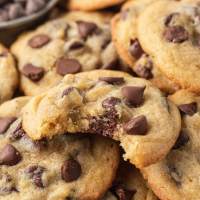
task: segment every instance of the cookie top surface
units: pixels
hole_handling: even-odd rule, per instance
[[[110,27],[109,22],[112,15],[105,13],[103,13],[70,12],[62,17],[46,23],[47,24],[42,25],[35,31],[23,34],[12,46],[11,48],[18,61],[21,78],[21,87],[26,95],[35,95],[40,93],[55,85],[67,74],[72,74],[83,71],[87,71],[100,68],[109,68],[115,66],[118,60],[116,52],[111,41]]]
[[[109,139],[103,138],[101,136],[73,135],[65,134],[56,136],[50,140],[45,139],[37,141],[33,141],[30,139],[22,128],[20,116],[20,112],[16,112],[13,105],[13,100],[11,100],[9,110],[14,112],[5,116],[4,112],[2,117],[3,104],[0,107],[0,139],[0,199],[5,200],[12,200],[16,199],[25,200],[36,200],[40,199],[51,200],[81,199],[88,199],[92,200],[99,199],[106,191],[110,187],[115,176],[119,160],[119,150],[117,145]],[[27,99],[15,99],[15,105],[21,108]],[[5,105],[8,109],[9,102]],[[15,112],[16,117],[13,116]]]
[[[199,112],[200,110],[200,98],[189,92],[184,90],[181,90],[170,97],[171,100],[177,104],[182,113],[182,129],[179,137],[175,145],[168,155],[163,161],[153,165],[144,169],[143,172],[151,187],[154,191],[161,199],[176,200],[196,200],[200,199],[199,188],[200,190],[199,179],[200,175],[199,164],[199,156],[200,142],[199,144],[200,116]]]
[[[200,74],[200,50],[198,41],[200,33],[199,29],[200,23],[199,19],[200,13],[200,8],[198,2],[194,0],[180,1],[173,1],[164,0],[158,1],[148,7],[140,16],[138,22],[138,34],[139,40],[143,48],[148,54],[152,55],[153,59],[156,64],[165,75],[172,80],[179,84],[182,88],[186,88],[192,91],[199,93],[200,91],[200,82],[199,78]]]
[[[125,1],[126,0],[92,0],[94,1],[88,0],[70,0],[67,4],[68,8],[74,10],[75,10],[92,11],[101,9],[113,6],[121,3]]]
[[[115,180],[112,188],[111,189],[112,194],[114,195],[115,199],[116,200],[118,199],[123,200],[123,199],[123,195],[125,197],[124,199],[131,200],[158,200],[158,199],[149,188],[148,188],[146,183],[138,169],[137,169],[132,165],[128,164],[130,163],[124,162],[122,161],[120,164],[117,175],[116,180]],[[108,198],[104,200],[109,200],[109,198]]]
[[[134,78],[127,74],[122,72],[103,70],[97,70],[88,72],[65,76],[61,83],[47,92],[34,97],[30,101],[25,107],[23,111],[23,127],[32,139],[40,139],[44,137],[50,137],[67,132],[74,133],[78,132],[85,133],[99,134],[113,138],[119,141],[126,152],[125,159],[130,159],[131,162],[139,167],[145,166],[151,164],[164,157],[176,140],[179,132],[173,127],[176,126],[178,130],[180,126],[180,118],[179,113],[176,107],[164,97],[162,93],[149,82],[143,79],[138,78]]]
[[[156,0],[132,0],[134,1],[129,1],[123,5],[121,12],[115,16],[112,20],[112,34],[114,43],[121,59],[130,66],[137,76],[148,79],[156,86],[164,91],[164,92],[171,93],[178,89],[178,86],[176,85],[161,73],[157,66],[153,62],[151,56],[147,55],[142,48],[138,39],[137,28],[137,19],[144,9],[154,2]]]
[[[9,51],[2,45],[0,43],[0,83],[1,87],[0,92],[0,103],[2,103],[7,100],[11,99],[18,85],[18,73],[17,73],[15,61],[13,57]]]

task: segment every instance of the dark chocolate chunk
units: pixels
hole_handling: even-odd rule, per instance
[[[36,82],[40,81],[44,75],[44,69],[41,67],[37,67],[29,63],[27,64],[23,67],[21,71],[23,75],[30,79],[31,81]]]
[[[63,164],[61,168],[61,173],[62,179],[66,182],[71,182],[76,180],[80,177],[82,172],[81,165],[77,161],[73,159],[68,159],[70,160],[66,160]]]
[[[125,83],[125,81],[123,77],[100,77],[99,80],[102,81],[106,82],[110,84],[116,85],[120,85],[124,83]]]
[[[20,122],[17,126],[12,132],[10,138],[12,140],[17,140],[21,138],[26,134],[22,127],[22,123]]]
[[[57,73],[63,76],[67,74],[73,74],[77,73],[81,71],[81,65],[78,60],[74,59],[64,58],[66,57],[61,57],[61,58],[57,60],[56,65],[56,67]]]
[[[21,155],[17,149],[12,145],[11,144],[7,144],[7,145],[2,148],[4,149],[1,149],[0,154],[0,165],[5,165],[12,166],[18,164],[21,160],[22,159]]]
[[[98,28],[98,27],[95,23],[83,21],[79,20],[81,21],[77,21],[78,29],[79,33],[81,37],[81,38],[85,39],[86,38],[90,35],[94,33]]]
[[[171,27],[167,27],[164,32],[163,35],[166,41],[176,43],[181,43],[189,39],[189,35],[187,31],[184,27],[180,26],[169,26]]]
[[[6,130],[7,132],[7,130],[12,123],[16,120],[16,117],[3,117],[5,118],[0,118],[0,134],[5,133]]]
[[[80,41],[75,41],[69,46],[69,50],[76,50],[84,47],[84,43]]]
[[[116,97],[110,97],[106,98],[102,103],[102,106],[107,109],[112,108],[116,105],[120,103],[121,103],[121,99]]]
[[[183,112],[185,114],[189,115],[190,116],[194,115],[197,111],[197,103],[195,102],[191,102],[193,103],[183,104],[182,104],[178,106],[179,110]]]
[[[49,43],[51,39],[50,38],[48,35],[44,34],[39,34],[33,37],[28,41],[28,45],[32,48],[40,48],[44,46]]]
[[[145,135],[147,133],[148,129],[148,125],[146,117],[144,115],[140,115],[142,116],[135,117],[131,119],[131,120],[124,124],[124,130],[125,130],[127,134],[134,135]]]
[[[123,96],[125,99],[125,101],[128,106],[132,106],[136,107],[142,104],[143,103],[143,99],[145,87],[141,87],[129,86],[125,86],[127,87],[123,87],[121,91]]]
[[[62,97],[66,96],[70,93],[76,88],[73,87],[69,87],[63,91],[62,96]]]
[[[133,41],[133,38],[130,42],[129,51],[132,56],[137,59],[139,59],[142,55],[144,52],[138,40],[139,39],[134,39]]]

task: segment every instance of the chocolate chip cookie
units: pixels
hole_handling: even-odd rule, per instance
[[[72,10],[77,10],[92,11],[105,8],[113,6],[121,3],[125,1],[126,0],[91,0],[93,1],[89,0],[69,0],[67,4],[67,7]]]
[[[178,84],[183,88],[186,88],[191,91],[199,93],[200,91],[200,58],[199,37],[200,33],[199,29],[200,23],[200,7],[197,1],[193,0],[181,1],[172,1],[165,0],[161,1],[157,1],[146,9],[142,13],[139,18],[138,23],[138,35],[141,45],[146,52],[153,57],[153,60],[155,63],[166,76],[174,82]]]
[[[60,84],[48,91],[31,99],[29,103],[25,106],[23,114],[23,127],[29,136],[34,140],[46,137],[50,138],[54,135],[65,133],[65,132],[74,133],[78,132],[85,133],[97,134],[109,137],[119,141],[125,152],[124,158],[129,160],[138,167],[143,167],[151,164],[163,158],[168,152],[174,144],[179,134],[180,122],[180,116],[176,107],[164,97],[160,90],[152,86],[152,84],[144,79],[135,78],[125,73],[121,72],[105,70],[94,70],[94,71],[79,73],[75,75],[66,75]]]
[[[199,112],[200,104],[200,98],[189,92],[185,90],[181,90],[170,97],[171,100],[176,103],[182,114],[182,129],[180,133],[179,137],[173,148],[168,155],[164,160],[158,163],[144,169],[143,172],[150,185],[154,191],[161,199],[176,200],[196,200],[200,199],[199,188],[200,190],[199,179],[200,175],[199,164],[199,152],[200,146],[199,142],[200,118]]]
[[[27,97],[21,97],[5,103],[0,106],[0,200],[12,200],[16,199],[25,200],[49,200],[84,199],[93,200],[98,199],[103,196],[106,191],[110,187],[115,176],[119,160],[119,150],[117,145],[109,139],[100,136],[76,135],[65,134],[53,137],[51,140],[44,139],[36,141],[30,139],[22,127],[22,122],[20,117],[21,113],[20,108],[22,109],[24,104],[28,101]],[[11,110],[6,114],[4,113],[5,109]]]
[[[116,200],[118,199],[121,200],[125,199],[126,200],[159,200],[147,186],[146,183],[143,178],[139,171],[134,166],[129,164],[125,162],[121,162],[118,170],[117,177],[114,183],[113,182],[113,186],[110,191],[111,191]],[[109,196],[104,200],[109,200],[110,196]],[[111,194],[109,193],[108,193],[109,195]]]
[[[160,72],[158,68],[152,60],[151,56],[144,52],[142,48],[138,39],[137,30],[137,21],[138,17],[143,10],[149,5],[156,0],[134,0],[132,1],[128,1],[122,8],[121,13],[115,16],[112,21],[112,34],[115,46],[122,60],[130,66],[137,76],[148,79],[156,86],[165,92],[172,93],[178,89],[178,85],[176,85]]]
[[[12,51],[18,60],[21,79],[21,87],[26,95],[35,95],[40,93],[55,85],[67,74],[72,74],[83,71],[87,71],[100,68],[106,68],[104,69],[115,67],[118,60],[117,54],[111,40],[109,21],[111,17],[111,14],[76,12],[71,12],[61,18],[49,22],[41,26],[36,30],[22,35],[12,46]]]
[[[2,103],[7,100],[11,99],[18,85],[18,74],[16,68],[15,61],[13,57],[9,51],[4,46],[0,44],[0,86],[1,84],[0,93],[0,103]]]

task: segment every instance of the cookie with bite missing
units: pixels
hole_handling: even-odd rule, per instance
[[[174,83],[170,80],[161,72],[152,59],[151,55],[144,51],[138,39],[137,26],[138,17],[142,13],[144,9],[154,2],[156,0],[132,0],[124,4],[122,8],[120,13],[115,16],[112,20],[112,32],[113,40],[120,57],[124,62],[128,64],[130,68],[134,71],[137,76],[143,78],[150,80],[153,84],[162,90],[167,93],[173,93],[179,88],[178,84]]]
[[[4,103],[3,102],[12,98],[15,91],[18,86],[18,73],[16,68],[16,64],[13,55],[9,52],[10,51],[1,44],[0,45],[0,86],[1,84],[0,93],[0,103]]]
[[[34,141],[30,139],[22,127],[21,110],[30,99],[29,97],[20,97],[7,102],[0,106],[0,200],[13,200],[17,199],[24,200],[67,200],[65,199],[95,200],[100,199],[111,185],[115,177],[119,160],[119,150],[118,145],[109,139],[100,136],[76,135],[65,134],[54,137],[50,139],[45,139]],[[6,108],[10,111],[5,113]]]
[[[164,160],[142,170],[145,177],[154,191],[161,199],[176,200],[196,200],[200,199],[199,190],[200,189],[199,182],[200,173],[199,166],[199,134],[200,126],[199,128],[200,120],[199,110],[200,106],[200,100],[199,96],[197,96],[185,90],[181,90],[169,97],[176,104],[180,110],[182,114],[182,128],[179,137],[174,146],[170,152]]]
[[[67,3],[67,7],[71,10],[75,10],[92,11],[97,10],[109,7],[114,6],[126,1],[127,0],[91,0],[93,1],[89,0],[69,0]]]
[[[177,1],[159,0],[152,4],[143,11],[138,20],[138,35],[141,45],[145,51],[152,56],[155,63],[158,66],[162,73],[174,82],[181,86],[181,88],[186,89],[198,93],[200,92],[200,82],[199,78],[200,74],[200,59],[199,37],[200,33],[199,29],[200,23],[199,19],[200,15],[200,7],[198,1],[194,0]]]
[[[105,70],[94,70],[94,71],[79,73],[75,75],[66,75],[59,85],[42,94],[35,96],[25,107],[23,111],[23,127],[29,136],[34,140],[41,139],[45,137],[51,138],[55,135],[63,134],[67,132],[72,133],[86,133],[102,135],[118,140],[125,151],[124,158],[140,168],[152,164],[165,157],[175,142],[179,134],[180,122],[180,115],[174,104],[167,100],[160,90],[156,88],[147,80],[133,77],[125,73],[121,72]]]
[[[18,61],[21,80],[21,87],[26,95],[35,95],[45,91],[55,85],[67,74],[73,74],[84,71],[89,71],[95,69],[103,68],[107,69],[116,67],[118,61],[118,57],[111,39],[110,27],[109,22],[112,15],[105,13],[70,12],[62,17],[46,23],[47,24],[42,25],[36,30],[24,34],[13,44],[11,48]]]

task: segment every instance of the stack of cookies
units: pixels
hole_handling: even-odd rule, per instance
[[[195,0],[70,0],[65,2],[66,8],[64,12],[59,11],[59,16],[54,19],[50,19],[33,30],[22,33],[9,48],[0,46],[0,163],[0,200],[200,200],[200,135],[200,3]]]

